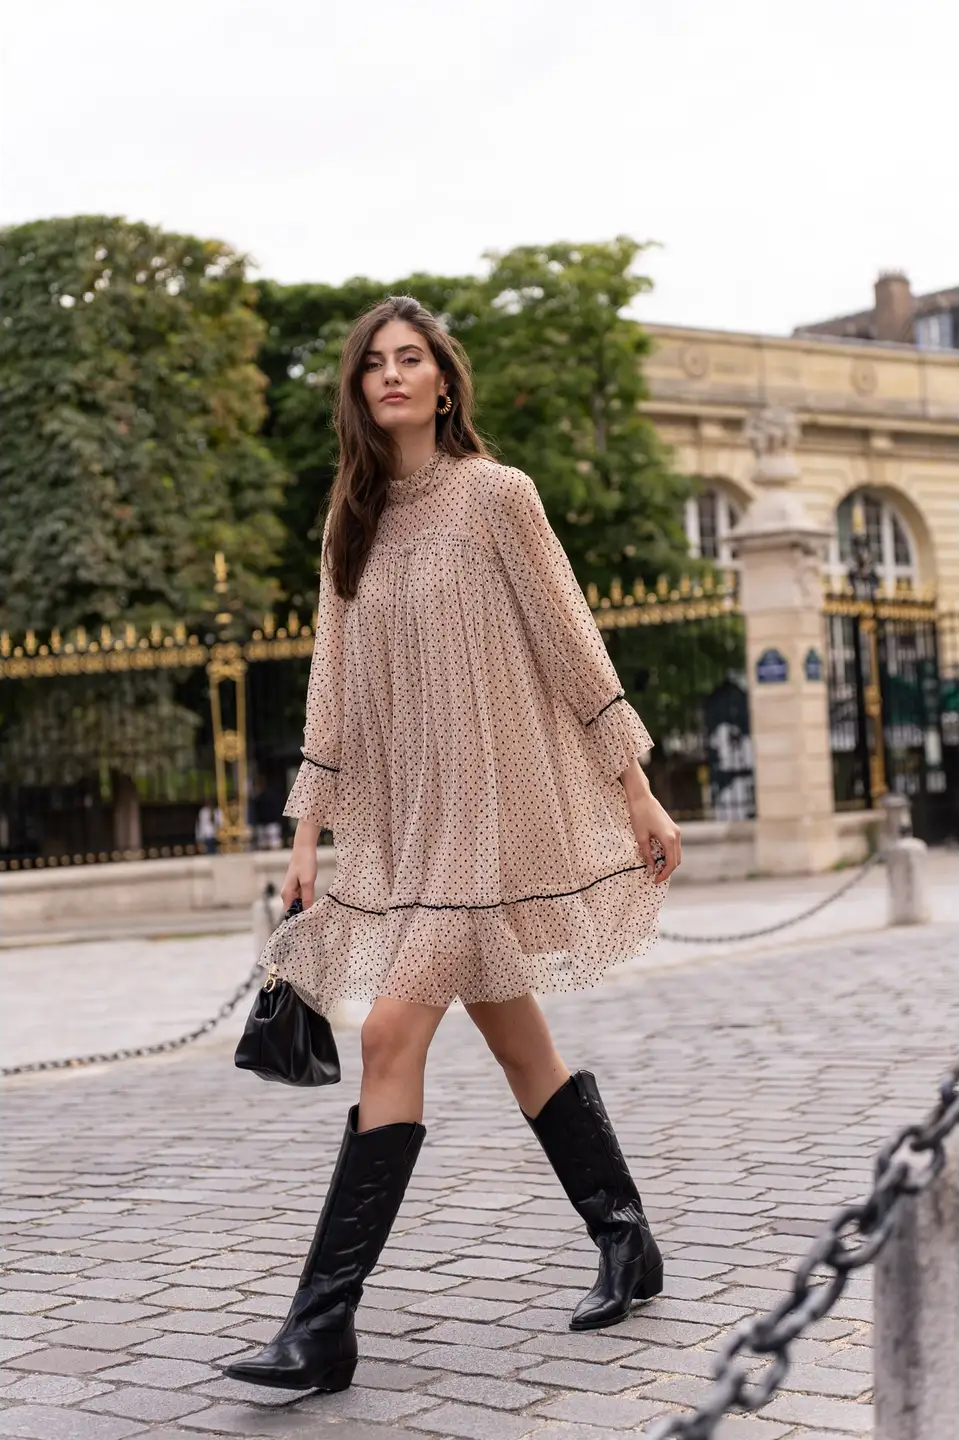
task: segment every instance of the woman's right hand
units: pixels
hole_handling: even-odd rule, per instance
[[[288,911],[294,899],[301,898],[304,911],[313,905],[315,884],[317,872],[317,846],[320,826],[301,820],[297,824],[291,858],[281,891],[284,909]]]

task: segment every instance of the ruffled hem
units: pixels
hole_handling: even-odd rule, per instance
[[[448,1005],[458,996],[464,1003],[501,1002],[529,993],[567,992],[598,985],[611,965],[643,955],[656,938],[660,910],[669,883],[655,885],[640,862],[601,877],[570,894],[530,898],[496,905],[432,906],[413,904],[376,911],[355,907],[326,893],[308,910],[281,923],[268,940],[259,964],[275,969],[314,1010],[328,1016],[344,998],[373,1002],[380,995],[414,1003]]]
[[[339,771],[337,767],[304,757],[283,812],[289,818],[304,819],[327,828],[332,828],[335,805],[337,796]]]
[[[654,741],[634,708],[620,693],[585,728],[593,748],[599,770],[608,779],[617,779],[635,757],[639,759],[652,749]]]

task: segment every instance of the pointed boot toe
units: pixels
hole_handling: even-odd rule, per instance
[[[291,1349],[272,1344],[259,1354],[232,1362],[223,1368],[228,1378],[258,1385],[291,1390],[306,1389],[334,1392],[348,1388],[352,1381],[357,1362],[356,1357],[331,1358],[328,1353],[304,1354],[301,1348]]]

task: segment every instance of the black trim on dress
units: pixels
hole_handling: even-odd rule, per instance
[[[625,699],[625,691],[620,691],[617,695],[612,698],[592,719],[586,722],[584,728],[587,728],[602,716],[608,708],[619,701]]]
[[[327,898],[344,907],[366,914],[386,915],[392,910],[399,910],[411,908],[427,908],[435,910],[455,909],[460,910],[486,910],[538,900],[550,900],[579,894],[606,880],[634,871],[647,869],[646,864],[640,864],[627,866],[570,891],[521,897],[515,900],[503,902],[493,902],[486,904],[430,904],[426,902],[405,902],[382,909],[372,909],[347,902],[328,892],[320,898]]]
[[[331,766],[318,761],[303,753],[303,759],[315,767],[324,769],[333,773],[339,773],[339,767]]]

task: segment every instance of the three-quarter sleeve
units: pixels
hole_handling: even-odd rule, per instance
[[[500,469],[490,498],[488,519],[497,549],[522,612],[524,625],[538,669],[549,692],[566,700],[584,728],[601,774],[616,779],[636,757],[644,755],[654,744],[638,714],[626,699],[620,680],[565,551],[550,524],[534,481],[519,469]]]
[[[325,552],[328,524],[324,528],[315,636],[308,686],[302,762],[284,810],[286,817],[305,819],[324,827],[331,828],[339,774],[344,711],[344,624],[346,601],[335,592],[326,564]]]

